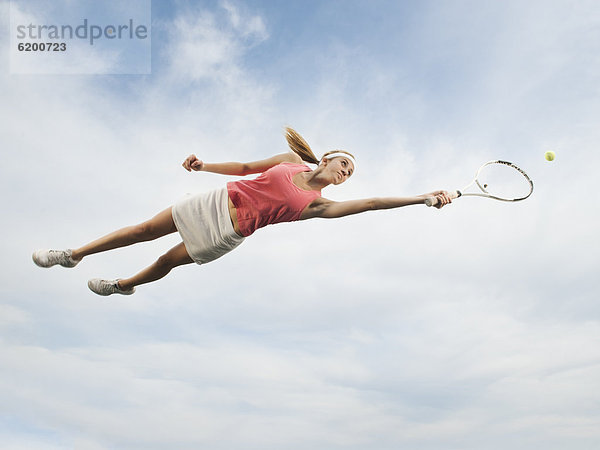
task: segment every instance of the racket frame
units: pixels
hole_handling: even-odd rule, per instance
[[[522,201],[529,197],[533,191],[533,182],[526,172],[513,163],[502,160],[493,160],[485,163],[478,169],[472,181],[461,190],[456,190],[449,193],[451,198],[454,199],[463,196],[476,196],[494,199],[500,201],[509,202]],[[496,196],[488,192],[478,179],[481,172],[485,167],[492,164],[502,164],[510,167],[518,171],[527,181],[530,187],[529,192],[525,196],[514,198],[508,198]],[[428,206],[434,206],[438,203],[438,199],[435,197],[429,197],[425,199],[425,204]],[[474,183],[483,192],[464,192],[473,185]]]

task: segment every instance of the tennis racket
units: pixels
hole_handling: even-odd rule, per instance
[[[499,160],[494,160],[483,164],[477,171],[473,180],[461,190],[449,191],[450,197],[453,199],[463,196],[473,196],[484,197],[507,202],[521,201],[529,197],[533,191],[533,183],[529,176],[522,169],[510,162]],[[437,197],[430,197],[425,200],[426,206],[433,206],[437,205],[438,201]],[[475,189],[474,192],[465,192],[470,188]]]

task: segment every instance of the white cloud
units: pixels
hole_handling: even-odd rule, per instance
[[[226,19],[218,12],[214,13],[191,6],[187,12],[180,14],[169,26],[169,44],[163,48],[163,52],[167,59],[170,76],[183,83],[200,81],[206,79],[219,83],[225,83],[231,88],[242,86],[245,76],[238,65],[240,57],[249,46],[256,45],[268,38],[267,32],[260,16],[242,16],[238,8],[229,2],[223,2],[222,7],[228,14]]]
[[[252,16],[247,13],[241,13],[239,9],[243,5],[235,5],[231,2],[227,1],[222,1],[221,6],[227,11],[232,26],[245,38],[249,39],[254,44],[258,44],[268,38],[268,33],[263,18],[259,15]]]
[[[13,306],[7,305],[0,305],[0,326],[13,325],[21,325],[29,323],[31,319],[28,313],[20,309]]]

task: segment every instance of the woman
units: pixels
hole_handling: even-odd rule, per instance
[[[227,183],[227,187],[206,193],[189,196],[145,222],[118,230],[77,249],[59,250],[40,250],[33,253],[33,260],[40,267],[50,267],[58,264],[64,267],[73,267],[88,255],[155,239],[179,231],[183,241],[163,255],[150,266],[130,278],[111,280],[93,279],[88,282],[89,289],[100,295],[122,294],[127,295],[133,294],[136,286],[158,280],[166,275],[175,267],[193,262],[204,264],[218,258],[238,246],[257,229],[270,224],[321,217],[336,218],[371,210],[386,209],[424,203],[427,197],[438,197],[438,209],[452,201],[446,191],[438,191],[413,197],[376,198],[336,202],[321,197],[321,189],[331,184],[341,184],[351,176],[355,168],[355,157],[348,152],[337,150],[325,153],[321,159],[317,159],[307,142],[291,128],[286,128],[286,138],[292,152],[277,155],[264,160],[247,163],[232,162],[208,164],[191,155],[182,164],[187,171],[205,171],[229,175],[262,174],[253,180],[241,180]],[[319,165],[314,171],[309,168],[302,161]]]

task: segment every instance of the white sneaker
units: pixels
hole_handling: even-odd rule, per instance
[[[116,293],[124,295],[132,295],[135,291],[135,287],[128,290],[124,290],[119,287],[118,284],[119,279],[112,280],[108,280],[97,278],[88,281],[88,286],[90,290],[99,295],[106,296]]]
[[[82,260],[74,260],[71,256],[72,252],[71,248],[66,250],[39,250],[33,253],[32,258],[36,265],[47,268],[58,264],[59,265],[70,268],[74,267]]]

